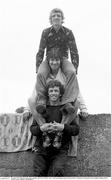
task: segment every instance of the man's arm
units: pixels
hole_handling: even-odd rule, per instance
[[[79,126],[75,121],[74,119],[70,125],[66,124],[56,123],[56,121],[53,125],[53,129],[54,127],[55,131],[60,131],[66,134],[68,135],[66,136],[75,136],[79,134],[79,128],[80,130]]]
[[[40,129],[40,127],[37,123],[35,119],[34,119],[32,124],[30,128],[30,130],[33,136],[39,136],[42,132]]]
[[[48,131],[53,132],[53,130],[52,123],[45,123],[40,126],[38,124],[36,120],[34,119],[32,124],[30,128],[31,133],[35,136],[38,136],[44,132],[50,132]]]
[[[68,43],[70,51],[71,61],[74,66],[76,70],[76,74],[78,69],[79,63],[79,56],[77,47],[74,35],[73,34],[71,30],[69,34],[68,37],[69,35],[68,39]]]
[[[38,71],[38,69],[43,60],[45,48],[46,48],[46,34],[47,34],[45,29],[42,33],[40,42],[38,54],[37,52],[36,56],[36,74]]]
[[[80,129],[78,124],[75,122],[73,124],[69,125],[65,124],[64,126],[63,133],[64,133],[70,136],[77,136],[79,133],[79,129]]]

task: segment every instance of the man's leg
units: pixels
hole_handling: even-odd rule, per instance
[[[72,160],[73,158],[67,156],[67,152],[65,153],[63,153],[59,154],[53,158],[53,159],[48,172],[48,177],[62,177],[73,176],[71,175],[75,173],[73,173],[74,171],[74,170],[72,166]]]
[[[36,89],[37,95],[37,110],[39,113],[43,113],[41,112],[44,111],[45,108],[44,108],[46,105],[45,89],[46,87],[46,80],[50,71],[47,60],[46,60],[44,61],[43,61],[38,70],[37,77]]]
[[[39,177],[42,176],[47,176],[47,164],[46,160],[43,155],[40,154],[36,152],[34,152],[33,160],[34,158],[33,167],[33,176]]]
[[[61,109],[62,115],[62,119],[61,123],[64,124],[69,124],[76,118],[78,110],[78,106],[79,106],[77,99],[73,104],[74,110],[74,112],[70,113],[66,112],[65,108],[64,110],[65,104]]]
[[[79,105],[79,111],[80,109],[79,115],[81,120],[86,120],[88,116],[88,111],[84,100],[80,91],[79,92],[77,100]]]
[[[43,125],[45,123],[45,119],[43,118],[41,114],[37,113],[36,108],[36,96],[31,96],[28,100],[29,107],[31,111],[33,118],[37,121],[38,125]]]
[[[78,156],[77,155],[77,151],[78,141],[78,135],[74,136],[71,136],[71,141],[69,145],[68,155],[74,157]],[[79,116],[77,115],[75,119],[75,121],[77,124],[78,126],[79,124]]]
[[[55,156],[53,156],[49,169],[48,173],[48,177],[52,177],[50,176],[54,177],[58,177],[56,176],[61,177],[65,176],[65,164],[67,161],[67,152],[65,153],[58,154]]]
[[[74,102],[78,95],[79,91],[79,87],[78,82],[75,71],[73,64],[66,59],[67,60],[63,60],[62,63],[62,70],[66,77],[65,93],[64,94],[62,98],[62,104],[71,103],[69,102]]]
[[[74,72],[76,75],[76,70],[73,64],[72,64],[67,58],[63,60],[62,63],[62,69],[65,75],[67,75],[68,72]]]

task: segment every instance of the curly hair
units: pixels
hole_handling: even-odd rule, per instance
[[[46,97],[48,97],[48,92],[49,88],[59,87],[60,91],[60,99],[63,95],[65,90],[63,85],[62,85],[60,81],[56,80],[51,80],[47,83],[46,88]]]
[[[50,24],[52,24],[52,14],[55,13],[59,13],[57,12],[61,13],[62,19],[63,21],[64,19],[64,14],[62,10],[58,8],[55,8],[51,10],[49,18]],[[64,21],[61,22],[64,23]]]

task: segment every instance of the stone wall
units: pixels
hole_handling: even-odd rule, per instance
[[[72,176],[73,177],[101,177],[110,177],[111,175],[111,115],[105,114],[101,114],[99,115],[89,115],[87,121],[84,121],[80,120],[80,131],[78,143],[78,151],[77,158],[71,159],[66,163],[71,163],[74,170]],[[30,152],[19,152],[17,153],[0,153],[0,176],[33,176],[33,172],[32,168],[33,164],[33,154]],[[69,176],[68,174],[68,170],[66,170],[67,172],[67,176]]]
[[[88,121],[80,121],[80,128],[81,128],[79,137],[78,148],[78,154],[76,162],[77,163],[75,171],[75,176],[111,176],[111,115],[99,114],[101,115],[90,115],[87,120]]]

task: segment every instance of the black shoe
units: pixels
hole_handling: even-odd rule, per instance
[[[38,104],[36,107],[37,112],[41,114],[44,114],[46,111],[46,106],[42,104]]]
[[[44,136],[43,145],[44,148],[49,147],[51,144],[49,136]]]
[[[61,146],[61,136],[59,136],[57,135],[54,139],[53,143],[53,147],[57,148],[58,150]]]

